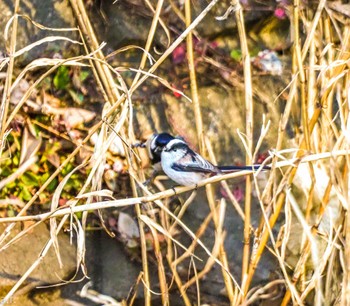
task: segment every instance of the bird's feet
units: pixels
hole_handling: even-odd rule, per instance
[[[148,187],[151,183],[153,180],[152,179],[149,179],[145,180],[142,184],[146,187]]]
[[[174,186],[172,186],[171,188],[173,191],[175,196],[176,194],[177,196],[177,192]]]
[[[153,183],[154,180],[159,173],[157,172],[159,171],[154,170],[156,171],[153,171],[149,179],[146,180],[143,184],[143,185],[147,187],[152,183]]]

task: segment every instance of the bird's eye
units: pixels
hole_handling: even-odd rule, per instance
[[[176,150],[178,149],[173,149],[174,152],[178,151]]]

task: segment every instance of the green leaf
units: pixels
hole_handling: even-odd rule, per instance
[[[72,98],[75,103],[80,104],[83,102],[84,98],[83,94],[81,93],[76,92],[72,90],[68,90],[68,91]]]
[[[50,175],[50,173],[48,172],[43,173],[39,178],[39,181],[40,185],[43,185],[49,177]]]
[[[12,172],[10,167],[6,167],[2,166],[4,167],[2,168],[0,173],[1,177],[8,177]]]
[[[240,61],[242,58],[242,54],[240,50],[236,49],[235,49],[231,51],[230,56],[232,58],[237,61]]]
[[[65,89],[68,85],[70,82],[69,69],[65,66],[60,66],[57,71],[56,75],[55,75],[53,80],[54,86],[58,89]]]
[[[15,166],[18,166],[19,164],[19,157],[17,154],[13,156],[12,161]]]
[[[80,176],[76,174],[73,174],[70,179],[69,179],[64,187],[64,191],[66,191],[68,193],[73,190],[80,190],[82,186],[82,180]]]
[[[9,189],[11,189],[16,187],[17,186],[17,182],[15,181],[9,183],[5,186]]]
[[[58,178],[54,178],[49,184],[46,189],[47,191],[51,192],[55,191],[58,184],[57,179]]]
[[[37,164],[33,164],[31,167],[31,171],[35,174],[37,175],[40,170],[40,166]],[[39,177],[37,176],[37,178],[41,178]]]
[[[15,217],[15,213],[11,206],[10,205],[7,211],[7,216],[10,217]]]
[[[26,172],[20,177],[20,181],[25,185],[23,186],[31,187],[35,187],[39,186],[39,184],[37,176],[30,172]]]
[[[29,201],[32,197],[31,193],[29,191],[26,187],[23,187],[23,188],[19,195],[19,198],[25,201]]]
[[[72,171],[74,167],[70,162],[69,164],[68,164],[63,168],[61,172],[62,176],[65,176],[66,175]]]
[[[48,196],[44,193],[40,193],[39,195],[40,203],[47,203],[48,201]]]
[[[89,71],[80,71],[79,78],[82,82],[90,75]]]

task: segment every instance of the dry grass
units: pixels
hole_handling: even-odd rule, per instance
[[[292,74],[287,88],[288,96],[278,127],[271,127],[269,121],[262,127],[261,138],[254,145],[253,126],[254,104],[249,53],[242,9],[238,1],[231,2],[234,13],[226,17],[236,19],[243,57],[246,121],[245,136],[241,135],[246,151],[246,162],[251,163],[270,128],[278,129],[278,137],[266,161],[272,168],[266,184],[263,188],[259,185],[256,174],[246,171],[209,178],[200,183],[198,187],[205,186],[211,212],[195,234],[181,219],[196,193],[191,194],[177,217],[167,208],[166,201],[175,194],[173,189],[152,193],[141,184],[145,178],[138,153],[130,148],[136,141],[133,128],[133,94],[148,78],[153,77],[169,87],[168,82],[157,77],[157,69],[182,41],[186,39],[191,93],[200,152],[215,162],[215,157],[205,134],[202,120],[200,99],[198,95],[192,32],[218,1],[214,0],[192,21],[190,0],[185,1],[185,12],[174,10],[186,24],[186,30],[170,43],[166,51],[145,71],[146,61],[151,58],[153,39],[159,25],[166,29],[167,25],[160,19],[164,1],[158,0],[155,8],[147,2],[154,15],[145,46],[139,46],[144,52],[131,86],[127,86],[121,75],[107,63],[100,43],[86,12],[83,1],[70,1],[80,28],[66,30],[80,32],[81,42],[70,40],[74,44],[83,44],[85,53],[74,58],[60,59],[37,59],[27,66],[19,76],[14,76],[14,67],[19,56],[45,41],[68,40],[59,36],[50,36],[21,50],[16,50],[16,40],[20,1],[16,0],[14,14],[6,28],[9,44],[9,54],[0,65],[6,76],[0,112],[1,157],[6,156],[6,139],[11,121],[21,110],[34,89],[49,75],[63,65],[90,67],[105,100],[102,118],[75,149],[15,217],[0,218],[0,223],[7,223],[7,227],[0,237],[0,248],[6,248],[23,237],[28,231],[42,222],[50,220],[51,236],[39,257],[6,296],[2,302],[8,301],[42,260],[50,248],[54,247],[59,259],[58,233],[67,221],[77,234],[77,267],[83,264],[85,249],[84,231],[87,214],[90,210],[135,206],[139,224],[142,261],[142,272],[140,279],[144,286],[145,305],[151,305],[152,294],[145,231],[146,226],[153,236],[154,254],[157,261],[160,292],[163,305],[169,305],[169,282],[165,272],[170,270],[185,305],[193,305],[185,290],[191,286],[199,286],[200,280],[216,265],[220,265],[228,299],[231,305],[249,305],[261,299],[269,299],[271,287],[282,284],[286,288],[282,304],[307,305],[350,305],[350,222],[348,198],[349,162],[348,143],[350,139],[349,122],[349,51],[350,27],[339,18],[340,12],[328,5],[328,1],[320,1],[317,8],[304,7],[296,0],[290,13],[291,35],[294,39]],[[237,280],[231,272],[224,244],[226,234],[223,225],[226,213],[226,200],[216,201],[211,184],[218,182],[229,192],[225,180],[246,175],[246,190],[244,213],[231,193],[228,197],[244,222],[244,240],[241,280]],[[101,185],[106,153],[115,136],[123,138],[134,197],[120,200],[100,201],[106,194]],[[85,161],[66,176],[53,195],[50,212],[37,215],[27,215],[28,210],[50,183],[79,152],[97,130],[100,137],[90,161]],[[265,284],[260,288],[252,288],[252,282],[262,255],[268,248],[276,256],[282,277]],[[59,207],[58,203],[63,187],[73,173],[89,164],[91,170],[79,194],[65,207]],[[47,69],[30,87],[14,109],[10,109],[10,97],[14,87],[26,74],[39,68]],[[251,220],[251,196],[253,185],[257,191],[262,217],[258,228],[253,227]],[[181,262],[190,256],[195,273],[188,281],[182,279],[176,269]],[[17,178],[36,162],[35,156],[24,162],[15,174],[0,181],[0,189]],[[200,240],[211,219],[215,227],[215,241],[211,250]],[[300,118],[294,118],[295,147],[286,147],[284,139],[293,114],[300,114]],[[15,223],[30,220],[37,222],[9,241],[8,237]],[[293,239],[300,242],[296,263],[290,267],[288,261],[288,246]],[[209,255],[202,271],[196,271],[195,248],[201,248]],[[181,245],[174,234],[177,225],[194,241],[190,246]],[[146,202],[159,208],[160,216],[148,215],[140,206]],[[158,233],[164,235],[167,247],[166,256],[162,255]],[[197,186],[176,188],[177,196],[192,190]],[[334,205],[336,212],[327,226],[325,217]],[[294,194],[295,188],[302,188],[303,197],[299,198]],[[178,258],[176,248],[182,248],[184,253]],[[298,225],[299,236],[295,236],[293,225]],[[74,215],[79,212],[85,213],[80,220]],[[200,304],[201,294],[199,289],[196,303]],[[300,175],[305,184],[299,186]],[[26,17],[28,22],[41,27]],[[49,29],[54,32],[65,29]]]

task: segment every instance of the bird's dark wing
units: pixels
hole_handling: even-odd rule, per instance
[[[210,169],[202,168],[196,165],[190,164],[186,165],[174,163],[172,166],[173,169],[177,171],[190,172],[210,173],[218,173],[218,171],[215,171]]]
[[[224,173],[227,172],[232,172],[242,170],[257,170],[262,166],[260,165],[252,165],[248,166],[248,165],[246,166],[219,166],[217,167],[220,171]],[[267,166],[263,166],[262,169],[263,170],[271,170],[271,168]]]
[[[187,153],[182,158],[172,165],[172,168],[177,171],[190,172],[212,173],[216,174],[216,173],[220,172],[216,166],[215,166],[195,152],[189,149]]]

